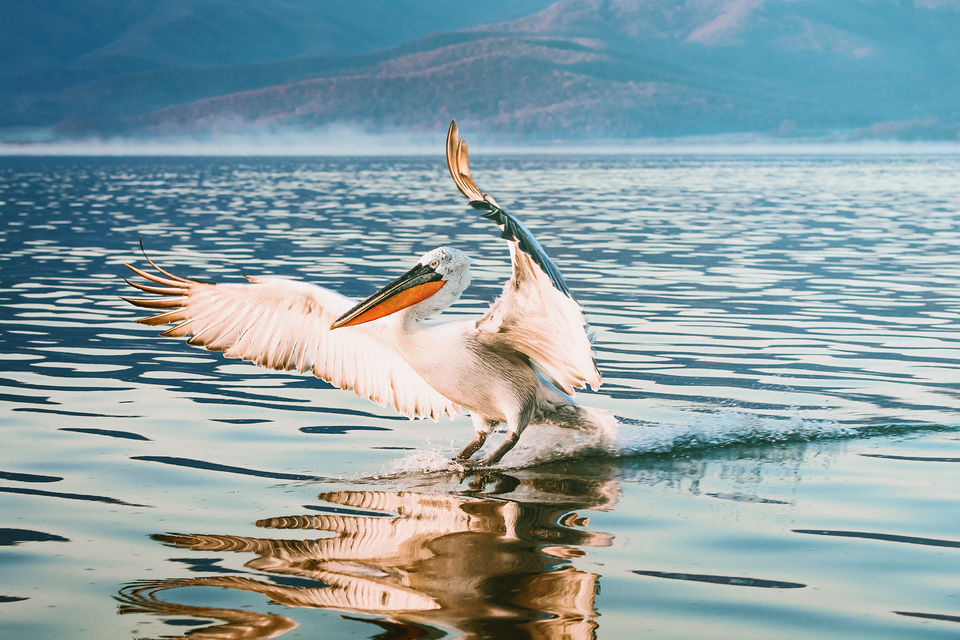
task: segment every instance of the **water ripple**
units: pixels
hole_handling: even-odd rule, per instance
[[[464,206],[437,158],[0,158],[0,419],[6,451],[0,500],[19,526],[4,549],[3,620],[23,637],[155,637],[173,633],[274,637],[300,629],[345,637],[399,635],[626,637],[643,629],[659,637],[694,637],[717,628],[739,637],[809,636],[892,637],[956,635],[951,599],[957,570],[955,439],[960,423],[960,223],[960,158],[954,156],[760,157],[480,157],[474,162],[477,179],[523,220],[556,261],[592,325],[604,388],[577,398],[621,417],[619,428],[602,439],[532,427],[498,470],[451,475],[448,460],[471,431],[468,418],[441,424],[408,421],[308,376],[269,372],[157,336],[125,302],[124,262],[140,262],[139,237],[158,262],[197,280],[237,282],[243,273],[303,279],[360,298],[406,270],[426,250],[449,243],[466,251],[473,260],[474,282],[450,316],[481,315],[509,273],[509,252],[492,225]],[[122,621],[88,613],[112,608],[102,594],[116,594]],[[150,519],[133,503],[110,496],[129,491],[153,507]],[[789,529],[798,521],[822,527]]]
[[[788,589],[803,588],[808,585],[799,583],[755,578],[705,574],[680,573],[646,570],[633,570],[633,573],[640,575],[677,580],[690,581],[737,586]]]

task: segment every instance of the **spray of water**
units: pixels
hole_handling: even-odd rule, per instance
[[[758,445],[892,434],[915,431],[916,427],[899,425],[873,426],[850,426],[827,420],[814,420],[796,415],[789,418],[767,417],[729,409],[706,412],[678,412],[666,419],[650,421],[608,415],[609,419],[593,433],[552,427],[530,427],[518,444],[495,468],[502,469],[517,469],[554,461],[595,456],[613,458],[646,455],[668,455],[736,445]],[[450,457],[457,447],[455,442],[442,445],[431,443],[421,450],[391,462],[386,472],[391,475],[425,473],[451,470]]]

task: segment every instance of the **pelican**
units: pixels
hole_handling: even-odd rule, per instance
[[[122,298],[135,306],[163,310],[138,322],[149,325],[175,324],[162,336],[189,337],[187,342],[271,369],[305,371],[411,418],[455,417],[463,410],[470,412],[476,436],[452,459],[460,465],[490,466],[512,449],[528,425],[550,425],[588,430],[608,425],[606,412],[577,405],[572,398],[575,388],[600,388],[601,378],[595,362],[583,310],[573,298],[555,264],[523,223],[476,187],[469,170],[468,148],[453,120],[446,136],[446,159],[452,180],[471,206],[501,227],[501,237],[508,242],[513,270],[500,295],[481,318],[428,324],[424,321],[455,303],[471,282],[469,259],[460,249],[443,246],[425,252],[413,268],[359,303],[328,289],[302,282],[270,277],[248,277],[246,283],[209,283],[183,278],[159,267],[143,252],[156,273],[125,265],[150,284],[123,279],[138,290],[164,297]],[[479,462],[471,460],[497,425],[505,422],[507,433],[503,442]]]

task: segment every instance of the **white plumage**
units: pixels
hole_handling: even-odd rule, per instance
[[[471,412],[477,436],[457,457],[464,462],[483,445],[487,435],[500,421],[508,423],[508,439],[481,463],[494,464],[510,449],[528,424],[544,423],[577,428],[599,427],[600,412],[579,407],[568,397],[576,388],[600,385],[582,310],[572,297],[556,267],[527,229],[489,196],[481,193],[470,176],[466,144],[458,138],[456,124],[451,123],[447,141],[447,159],[453,181],[474,207],[499,224],[510,248],[513,271],[501,294],[480,320],[427,324],[422,321],[456,301],[470,282],[469,261],[461,251],[443,246],[426,253],[411,270],[359,304],[335,292],[311,284],[276,278],[249,277],[247,283],[215,284],[185,279],[167,272],[148,259],[158,274],[126,266],[154,284],[127,283],[145,292],[165,295],[159,298],[124,298],[132,304],[165,311],[139,321],[151,325],[176,323],[161,335],[189,338],[188,342],[269,368],[312,372],[316,376],[411,418],[456,416],[463,407]]]

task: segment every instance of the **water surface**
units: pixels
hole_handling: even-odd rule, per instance
[[[497,469],[462,475],[443,463],[473,434],[468,420],[411,422],[312,378],[268,371],[157,336],[125,302],[124,262],[139,262],[138,237],[158,262],[176,273],[203,280],[238,280],[242,274],[300,278],[361,298],[409,268],[424,251],[448,243],[472,255],[475,282],[450,315],[481,314],[508,273],[507,252],[494,227],[464,206],[439,157],[374,159],[0,158],[0,430],[0,630],[12,637],[63,638],[142,637],[574,637],[957,637],[960,632],[960,216],[960,159],[954,156],[691,156],[665,157],[476,157],[475,179],[524,220],[555,259],[592,324],[604,386],[578,398],[621,417],[615,439],[599,444],[576,434],[532,427]]]

